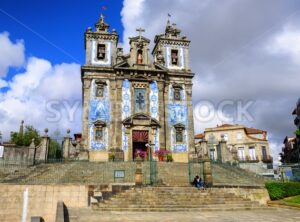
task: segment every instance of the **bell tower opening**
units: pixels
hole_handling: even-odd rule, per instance
[[[172,65],[178,65],[178,50],[171,50],[172,61]]]
[[[139,49],[137,52],[137,64],[140,64],[138,65],[143,64],[143,50]]]
[[[106,49],[105,44],[98,44],[97,57],[99,60],[104,60],[106,55]]]

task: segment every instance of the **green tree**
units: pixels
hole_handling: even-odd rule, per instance
[[[30,125],[26,126],[25,127],[25,131],[23,134],[23,135],[19,133],[15,132],[11,132],[11,142],[14,143],[19,146],[29,146],[31,143],[33,138],[36,146],[40,144],[41,140],[41,138],[38,131],[32,126],[28,126]]]
[[[61,147],[59,143],[55,140],[50,140],[48,154],[48,158],[51,159],[60,159],[62,156],[62,152],[60,147]]]

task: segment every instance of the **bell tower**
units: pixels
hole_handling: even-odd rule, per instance
[[[156,35],[154,41],[155,45],[152,53],[154,57],[154,61],[159,64],[170,70],[178,71],[183,70],[190,71],[189,62],[189,48],[190,42],[185,36],[181,36],[181,30],[177,28],[175,23],[171,24],[169,19],[168,19],[164,34]]]
[[[86,61],[86,66],[112,66],[115,64],[118,39],[118,33],[113,29],[111,33],[109,30],[109,24],[105,23],[104,16],[101,14],[99,21],[95,25],[95,30],[94,32],[90,26],[85,33],[85,39]]]
[[[129,41],[130,47],[130,60],[129,62],[131,66],[139,68],[145,68],[150,67],[149,48],[150,40],[142,36],[142,32],[145,32],[145,30],[141,28],[140,28],[135,31],[139,32],[139,36],[130,38],[130,43]]]

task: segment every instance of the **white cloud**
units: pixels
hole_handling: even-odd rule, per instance
[[[269,53],[280,55],[287,55],[291,57],[295,63],[299,64],[300,66],[300,28],[296,29],[295,27],[286,26],[282,32],[272,38],[266,48]]]
[[[42,133],[45,128],[49,128],[49,133],[54,132],[54,130],[59,129],[65,134],[66,129],[70,128],[74,132],[81,132],[81,91],[80,68],[80,64],[65,64],[53,65],[48,61],[40,58],[30,57],[27,61],[24,72],[15,74],[11,80],[7,82],[3,81],[3,85],[8,87],[7,91],[0,93],[0,130],[3,134],[5,139],[8,139],[10,131],[17,131],[21,120],[25,120],[25,124],[33,125]],[[49,121],[49,117],[53,117],[53,112],[47,108],[47,103],[55,101],[55,106],[60,116],[55,122]],[[78,104],[78,108],[74,116],[69,116],[67,107],[73,106],[76,101]]]
[[[6,75],[9,68],[10,67],[21,67],[24,63],[25,59],[24,50],[24,46],[23,41],[19,40],[15,42],[17,43],[12,42],[9,38],[9,34],[6,32],[2,33],[0,33],[0,53],[1,57],[0,62],[0,78],[5,76]]]
[[[168,13],[172,14],[171,21],[177,23],[177,27],[182,30],[182,35],[186,35],[191,41],[190,54],[191,66],[196,75],[194,79],[193,98],[194,105],[201,101],[206,100],[210,101],[214,104],[218,104],[222,101],[227,100],[237,101],[241,100],[245,102],[254,101],[251,112],[254,116],[254,122],[247,121],[237,122],[251,127],[255,127],[267,130],[269,134],[272,147],[279,147],[285,136],[291,134],[294,128],[291,112],[299,96],[300,68],[299,56],[300,48],[300,30],[299,26],[300,14],[295,14],[295,9],[300,7],[300,2],[296,0],[285,1],[261,0],[246,0],[242,1],[230,0],[221,1],[213,0],[200,1],[196,0],[175,0],[171,2],[167,0],[139,1],[136,6],[134,0],[126,0],[122,13],[122,20],[124,28],[124,44],[126,49],[127,37],[138,35],[135,30],[139,25],[146,29],[145,36],[153,41],[155,36],[164,32]],[[195,119],[195,127],[196,133],[203,131],[205,127],[211,127],[223,121],[219,118],[214,117],[210,122],[202,122]],[[293,29],[284,29],[292,20],[297,28]]]
[[[121,14],[122,18],[122,22],[126,31],[125,31],[123,36],[124,50],[128,51],[129,48],[128,43],[129,39],[127,38],[132,37],[131,33],[136,33],[136,29],[143,25],[143,19],[142,14],[144,10],[143,5],[145,1],[146,0],[124,0],[123,4],[123,8]]]

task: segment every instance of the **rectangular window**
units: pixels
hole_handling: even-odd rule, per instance
[[[178,50],[171,50],[171,55],[172,65],[178,65]]]
[[[250,160],[256,160],[255,149],[254,147],[249,147],[249,154]]]
[[[134,109],[135,113],[146,113],[147,111],[146,102],[146,89],[144,88],[135,88],[134,91]]]
[[[181,101],[181,90],[179,89],[174,89],[174,99],[178,101]]]
[[[244,149],[243,147],[239,147],[238,150],[238,154],[239,160],[244,161],[245,160],[245,156]]]
[[[227,141],[228,141],[228,134],[224,134],[224,140]]]
[[[103,129],[101,128],[96,128],[95,133],[95,141],[102,141],[103,137]]]
[[[214,149],[211,149],[210,152],[210,158],[211,160],[215,160],[215,158],[214,151],[215,153]]]
[[[183,141],[183,131],[176,131],[176,143],[182,143]]]
[[[237,134],[237,140],[241,140],[242,138],[242,134],[243,133],[239,132]]]
[[[98,44],[97,54],[97,58],[100,60],[104,60],[106,55],[106,49],[105,44]]]
[[[262,157],[263,159],[267,159],[267,154],[266,147],[264,146],[262,146]]]
[[[102,84],[101,86],[97,86],[96,89],[96,97],[98,97],[102,98],[104,95],[104,87]]]

